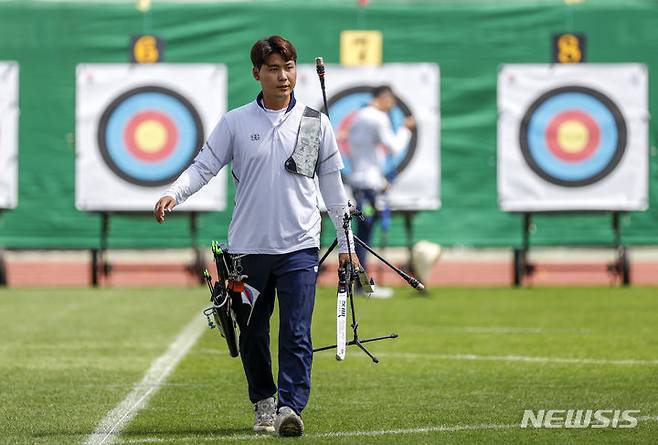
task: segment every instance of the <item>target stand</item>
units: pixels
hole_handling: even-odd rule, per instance
[[[551,265],[545,264],[540,266],[536,263],[530,262],[528,258],[530,250],[530,235],[533,215],[538,213],[542,215],[562,215],[567,214],[564,212],[523,212],[522,241],[522,248],[514,248],[513,255],[513,283],[514,287],[519,287],[523,285],[525,280],[531,277],[540,270],[556,271],[557,272],[588,271],[592,270],[592,266],[588,265],[575,266]],[[629,286],[631,283],[630,270],[630,262],[628,257],[627,248],[621,241],[620,216],[622,212],[614,211],[610,213],[613,236],[613,242],[611,246],[604,246],[613,248],[616,253],[616,260],[606,265],[606,270],[614,280],[624,286]],[[599,266],[595,266],[598,271]]]
[[[630,269],[627,248],[621,240],[620,214],[647,210],[649,186],[649,151],[648,68],[640,64],[507,64],[500,68],[498,78],[497,173],[499,205],[502,211],[522,215],[522,246],[514,249],[513,285],[520,286],[540,269],[566,272],[591,271],[602,268],[608,272],[613,282],[626,286],[631,284]],[[607,265],[582,264],[578,265],[536,264],[529,260],[532,218],[537,215],[598,215],[610,217],[613,234],[612,241],[599,243],[598,247],[614,248],[615,258]]]
[[[225,209],[226,189],[226,172],[221,172],[193,197],[172,217],[188,219],[190,246],[194,253],[182,268],[180,264],[130,264],[109,258],[108,253],[112,247],[111,221],[124,217],[134,220],[148,217],[153,225],[152,205],[193,161],[206,142],[208,130],[226,110],[227,79],[225,66],[220,64],[81,64],[76,67],[76,185],[75,203],[77,210],[99,216],[99,239],[91,248],[90,283],[93,287],[112,283],[107,279],[119,272],[189,272],[202,283],[200,273],[205,259],[198,247],[198,214]]]
[[[99,247],[91,249],[91,266],[90,274],[92,287],[97,287],[103,282],[107,282],[113,273],[120,272],[171,272],[180,271],[180,266],[175,264],[169,265],[129,264],[113,264],[108,260],[107,255],[109,248],[108,240],[111,229],[110,219],[112,214],[118,214],[124,216],[132,216],[136,215],[135,213],[121,212],[101,212],[101,225]],[[205,283],[201,272],[205,267],[202,250],[199,248],[198,237],[198,212],[187,212],[186,215],[189,219],[189,231],[191,240],[191,244],[190,248],[193,249],[194,255],[193,260],[189,263],[183,266],[184,270],[190,274],[193,278],[201,284]],[[148,213],[138,214],[152,219],[152,214]]]

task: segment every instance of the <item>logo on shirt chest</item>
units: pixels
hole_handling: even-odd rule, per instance
[[[259,133],[254,133],[250,135],[250,140],[253,141],[259,141],[261,137]]]

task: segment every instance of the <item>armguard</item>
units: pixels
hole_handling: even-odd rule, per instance
[[[314,177],[318,160],[321,140],[320,136],[321,130],[321,119],[320,112],[306,106],[303,113],[298,131],[296,143],[292,154],[286,161],[284,165],[289,172],[302,175],[310,178]]]

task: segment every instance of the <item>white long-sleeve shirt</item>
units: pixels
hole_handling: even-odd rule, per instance
[[[233,253],[278,254],[319,246],[320,225],[321,219],[316,188],[313,178],[291,173],[283,165],[293,152],[300,122],[305,106],[293,98],[287,111],[272,111],[265,109],[259,96],[257,100],[226,113],[214,129],[206,143],[191,165],[172,185],[165,194],[174,197],[179,205],[201,188],[227,164],[232,161],[232,174],[236,188],[235,203],[228,237],[229,251]],[[322,192],[328,207],[342,206],[346,208],[347,200],[340,178],[339,171],[343,166],[332,128],[326,116],[321,115],[321,142],[317,171]],[[346,252],[344,236],[340,229],[337,234],[340,242],[340,251]]]
[[[354,188],[380,190],[386,187],[387,182],[381,168],[381,163],[377,151],[377,147],[382,145],[388,154],[397,154],[407,146],[411,137],[411,131],[403,125],[394,133],[389,116],[384,112],[372,106],[367,106],[358,112],[348,132],[348,139],[352,155],[352,171],[350,175],[350,183]]]

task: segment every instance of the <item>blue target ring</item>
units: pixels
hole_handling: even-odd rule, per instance
[[[108,166],[116,175],[133,184],[150,187],[169,184],[183,172],[191,162],[202,146],[204,134],[203,126],[198,113],[189,101],[178,93],[162,87],[148,86],[132,89],[122,94],[113,101],[104,112],[100,120],[98,130],[98,142],[101,155]]]
[[[596,183],[612,172],[620,162],[626,149],[627,133],[625,121],[620,110],[612,100],[598,91],[580,86],[566,86],[546,92],[533,102],[526,112],[521,123],[519,138],[521,151],[529,167],[539,176],[545,180],[554,184],[567,187],[581,187]]]
[[[341,91],[330,98],[328,102],[329,113],[334,131],[338,135],[348,130],[352,119],[356,112],[365,107],[370,103],[373,97],[373,86],[358,86]],[[387,155],[383,161],[382,170],[385,176],[391,178],[397,176],[409,163],[415,154],[417,143],[417,129],[414,127],[408,146],[395,155]],[[412,115],[410,109],[400,98],[396,96],[397,105],[388,113],[394,132],[403,125],[405,118]],[[347,141],[339,142],[339,149],[345,166],[341,173],[349,177],[351,170],[351,150]]]

